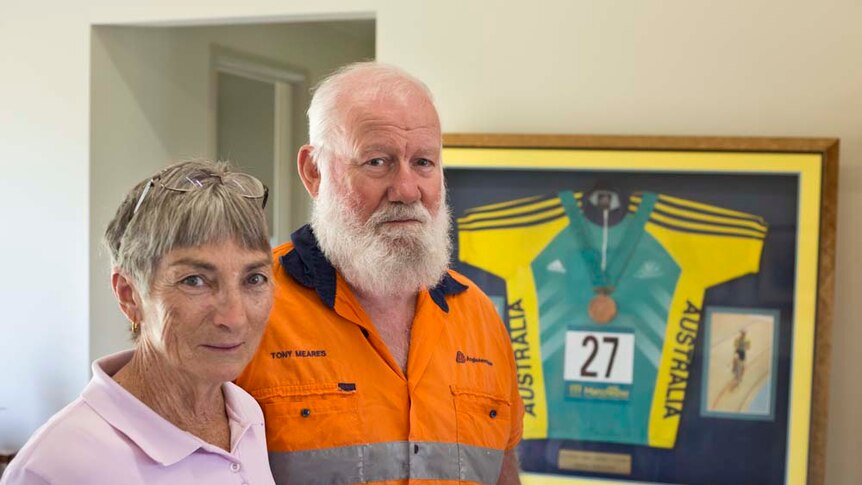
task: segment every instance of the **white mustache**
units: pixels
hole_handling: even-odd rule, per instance
[[[409,205],[397,203],[391,203],[373,213],[366,222],[367,225],[373,227],[383,223],[402,220],[416,220],[422,223],[428,223],[431,219],[431,215],[421,203],[416,202]]]

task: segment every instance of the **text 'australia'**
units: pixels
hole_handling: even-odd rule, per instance
[[[530,345],[528,341],[528,324],[520,299],[507,306],[510,339],[512,344],[516,364],[519,393],[524,403],[525,413],[535,417],[535,391],[533,387],[535,382],[530,363]]]
[[[686,307],[680,320],[677,332],[671,345],[672,350],[671,363],[669,370],[669,382],[666,392],[664,418],[679,416],[682,412],[685,392],[690,371],[701,314],[701,310],[687,300]]]

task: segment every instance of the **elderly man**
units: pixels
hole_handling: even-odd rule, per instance
[[[316,484],[390,483],[519,483],[514,449],[521,438],[523,412],[508,333],[489,299],[468,279],[448,269],[450,253],[449,220],[441,162],[441,126],[429,92],[422,83],[397,68],[364,62],[344,68],[320,84],[308,110],[310,141],[298,154],[298,172],[314,200],[312,223],[292,234],[292,241],[275,249],[275,303],[259,352],[237,382],[258,399],[264,411],[271,464],[277,483]]]

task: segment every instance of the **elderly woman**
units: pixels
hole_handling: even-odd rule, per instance
[[[230,381],[239,375],[258,347],[272,302],[270,246],[263,210],[267,196],[266,186],[249,175],[230,171],[223,163],[185,162],[171,166],[137,185],[125,198],[104,236],[112,261],[112,288],[122,311],[130,323],[135,348],[96,360],[92,366],[93,378],[79,398],[55,415],[32,437],[7,469],[0,484],[273,484],[265,444],[263,416],[256,401]]]

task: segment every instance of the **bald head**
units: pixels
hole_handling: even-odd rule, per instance
[[[314,147],[315,159],[319,159],[326,152],[343,154],[350,150],[350,118],[358,112],[372,110],[384,103],[421,108],[429,107],[436,117],[432,94],[426,85],[421,81],[398,67],[374,62],[361,62],[348,65],[343,67],[322,81],[315,90],[307,113],[309,122],[309,144]]]

